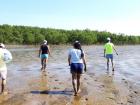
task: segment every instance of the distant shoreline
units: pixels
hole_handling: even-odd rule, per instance
[[[6,44],[10,44],[15,45],[19,44],[20,45],[38,45],[45,39],[47,40],[49,44],[56,45],[65,45],[73,43],[76,40],[80,41],[81,44],[86,45],[98,45],[106,43],[106,38],[109,37],[110,37],[113,43],[117,45],[133,45],[140,44],[140,36],[130,36],[123,34],[116,34],[105,31],[89,30],[90,29],[80,30],[69,30],[50,28],[41,28],[37,27],[21,26],[14,26],[8,25],[4,24],[6,25],[0,25],[0,42]]]

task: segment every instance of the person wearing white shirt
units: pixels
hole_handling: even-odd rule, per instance
[[[81,47],[81,45],[79,41],[75,41],[75,43],[73,45],[74,48],[69,51],[68,60],[68,61],[70,68],[72,76],[72,81],[73,87],[75,94],[74,94],[75,96],[79,93],[80,89],[80,79],[81,75],[83,72],[83,67],[86,73],[86,66],[85,55]],[[75,80],[77,83],[77,89],[76,87],[75,83],[76,85]]]
[[[1,92],[4,94],[8,93],[5,91],[6,80],[7,76],[7,69],[6,64],[3,59],[4,57],[4,51],[3,50],[5,47],[3,43],[0,43],[0,76],[2,79],[1,88]]]

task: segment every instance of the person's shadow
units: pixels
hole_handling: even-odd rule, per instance
[[[63,91],[59,90],[49,90],[47,84],[48,84],[47,73],[48,72],[42,72],[40,76],[40,80],[41,78],[40,83],[40,89],[38,90],[34,90],[29,92],[32,94],[42,94],[51,95],[49,94],[56,95],[72,95],[73,93],[73,91],[69,90],[65,89],[67,90],[61,90]]]
[[[73,93],[73,91],[69,91],[65,90],[62,91],[58,91],[54,90],[56,91],[45,90],[43,91],[32,91],[29,93],[36,94],[42,94],[51,95],[49,94],[55,95],[59,95],[57,94],[62,95],[72,95]]]

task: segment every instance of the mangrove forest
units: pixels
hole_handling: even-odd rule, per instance
[[[51,28],[45,28],[26,26],[15,26],[4,24],[5,25],[0,25],[0,42],[4,43],[5,44],[22,44],[20,45],[27,44],[27,45],[30,44],[35,45],[39,44],[45,39],[47,40],[49,44],[70,44],[76,40],[78,40],[83,44],[89,45],[94,44],[103,44],[106,42],[106,38],[109,37],[111,38],[113,43],[120,45],[127,44],[140,44],[140,36],[130,35],[120,34],[116,34],[104,31],[91,30],[87,29],[81,30],[76,30],[78,29],[72,30],[57,29]]]

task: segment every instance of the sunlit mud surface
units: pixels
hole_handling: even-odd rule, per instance
[[[10,46],[9,49],[12,53],[13,57],[13,61],[8,64],[7,63],[8,71],[7,83],[7,87],[9,94],[7,95],[0,95],[0,105],[140,105],[140,46],[115,46],[119,54],[118,56],[114,54],[115,73],[111,71],[111,64],[109,72],[106,71],[106,60],[103,56],[103,46],[83,46],[83,49],[86,55],[87,64],[87,68],[88,68],[87,72],[82,75],[81,82],[81,93],[76,96],[73,95],[73,90],[71,80],[71,76],[67,60],[68,50],[73,46],[50,46],[51,50],[51,55],[48,62],[46,72],[41,72],[40,67],[41,69],[40,59],[38,56],[38,52],[39,46]]]

